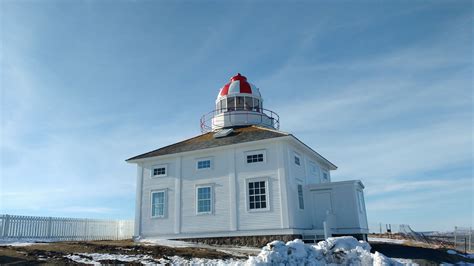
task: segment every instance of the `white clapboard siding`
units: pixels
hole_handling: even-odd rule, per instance
[[[0,239],[13,238],[18,239],[22,239],[58,241],[71,241],[94,240],[112,240],[131,239],[133,235],[133,226],[134,222],[131,220],[105,220],[93,219],[71,218],[49,217],[22,216],[14,215],[0,215]]]

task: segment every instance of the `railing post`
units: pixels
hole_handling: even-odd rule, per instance
[[[3,227],[2,231],[3,229],[2,235],[5,239],[6,238],[8,237],[10,221],[10,217],[9,215],[5,215],[4,221],[3,223]]]

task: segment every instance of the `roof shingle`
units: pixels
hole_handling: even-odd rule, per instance
[[[288,136],[289,134],[275,130],[254,126],[248,126],[246,127],[234,128],[234,131],[226,137],[218,138],[214,138],[213,136],[216,132],[210,132],[164,147],[127,159],[126,161],[130,161],[140,159],[164,155],[184,152],[205,149],[241,143],[273,138]]]

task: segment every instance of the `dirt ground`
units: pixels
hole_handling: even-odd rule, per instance
[[[130,240],[125,240],[121,241],[101,241],[79,242],[60,242],[44,244],[36,244],[28,246],[0,246],[0,264],[14,265],[33,264],[64,265],[62,264],[76,263],[63,256],[76,253],[102,253],[130,255],[149,255],[156,259],[171,257],[176,255],[185,258],[191,258],[195,257],[213,259],[222,259],[235,258],[237,257],[210,249],[198,248],[175,248],[159,246],[149,246],[135,243]],[[104,264],[124,264],[124,262],[114,261],[100,261]],[[134,265],[134,263],[125,263],[128,265]]]
[[[42,264],[53,265],[78,264],[63,256],[71,254],[84,253],[101,253],[131,255],[149,255],[156,259],[171,257],[176,255],[185,258],[195,258],[222,259],[236,258],[243,259],[247,257],[238,257],[211,249],[191,247],[183,248],[175,248],[159,246],[151,246],[145,245],[128,240],[122,241],[101,241],[79,242],[62,242],[42,244],[36,244],[28,246],[0,246],[0,265]],[[410,259],[422,266],[427,265],[438,265],[443,262],[449,263],[468,262],[474,263],[474,260],[464,258],[461,256],[448,254],[445,249],[438,249],[388,243],[370,243],[372,247],[372,252],[378,251],[389,257],[398,258]],[[119,264],[134,265],[139,263],[126,263],[118,261],[103,261],[102,259],[101,263],[106,264]]]

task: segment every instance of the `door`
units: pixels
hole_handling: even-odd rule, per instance
[[[332,212],[331,192],[327,191],[325,192],[312,192],[312,203],[313,201],[312,216],[313,228],[322,229],[323,227],[323,222],[325,221],[328,210],[330,212]]]

